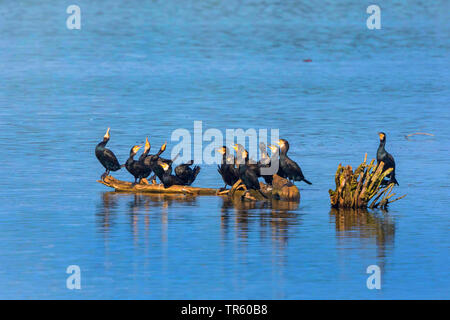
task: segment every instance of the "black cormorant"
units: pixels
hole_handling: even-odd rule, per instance
[[[244,151],[247,152],[247,157],[248,153],[245,149],[241,144],[234,144],[236,145],[232,147],[236,152],[235,162],[237,167],[239,167],[239,164],[244,164],[246,163],[247,168],[250,170],[254,171],[257,177],[261,177],[260,173],[260,169],[258,163],[253,160],[248,159],[247,163],[244,156]]]
[[[104,135],[103,140],[96,146],[95,150],[95,154],[100,163],[104,166],[106,171],[101,176],[102,180],[108,175],[110,171],[115,171],[120,170],[121,166],[118,161],[114,153],[110,150],[106,148],[106,144],[107,144],[110,138],[110,133],[109,135],[110,128],[108,128],[106,134]]]
[[[269,145],[268,147],[271,151],[271,163],[274,163],[275,160],[278,160],[278,169],[276,173],[278,176],[282,177],[286,177],[281,167],[279,160],[279,147],[274,145]]]
[[[239,174],[238,169],[234,166],[236,158],[230,155],[228,148],[224,146],[216,150],[222,155],[222,160],[221,165],[218,165],[218,171],[222,178],[225,184],[221,191],[225,190],[227,185],[233,186],[239,179]]]
[[[156,167],[155,167],[154,171],[160,179],[164,186],[164,188],[167,188],[173,185],[185,185],[183,180],[181,180],[178,176],[174,175],[171,174],[169,170],[170,166],[170,165],[164,162],[162,162]]]
[[[279,173],[283,178],[287,178],[294,181],[303,181],[308,184],[313,184],[305,179],[305,178],[299,165],[294,161],[287,156],[287,153],[289,149],[289,145],[288,141],[284,139],[280,139],[277,143],[280,148],[280,153],[279,164],[281,169],[282,169]]]
[[[261,176],[268,185],[272,185],[273,179],[273,174],[262,174],[264,170],[264,168],[267,169],[271,167],[271,158],[267,153],[266,145],[262,142],[259,145],[260,151],[260,155],[261,153],[260,159],[257,164],[260,170],[259,171],[260,176]]]
[[[178,165],[174,170],[177,177],[182,180],[184,185],[190,186],[195,180],[200,171],[200,167],[198,166],[194,166],[194,168],[189,167],[195,162],[192,160],[187,163]]]
[[[377,152],[377,164],[381,162],[381,160],[384,164],[383,168],[383,172],[390,168],[394,168],[393,169],[389,176],[390,180],[389,183],[394,183],[398,185],[399,185],[395,177],[395,161],[392,155],[385,150],[386,138],[386,134],[382,132],[379,132],[379,136],[380,142]]]
[[[247,193],[251,190],[255,190],[259,192],[264,198],[268,197],[262,193],[258,179],[258,175],[256,174],[256,170],[249,163],[249,157],[248,152],[244,149],[241,154],[244,163],[238,162],[238,168],[239,176],[243,183],[246,187],[247,191],[245,192]],[[240,147],[236,146],[236,150]]]
[[[148,158],[148,153],[150,152],[151,146],[149,142],[147,137],[146,136],[145,148],[144,146],[144,151],[139,158],[139,161],[143,167],[142,174],[140,177],[140,179],[146,178],[151,174],[152,170],[150,165],[145,163],[145,159]]]
[[[136,155],[138,151],[141,147],[136,145],[131,148],[129,157],[126,162],[125,165],[126,169],[133,175],[135,179],[134,184],[138,183],[139,178],[139,182],[145,168],[143,164],[139,161],[138,160],[134,160],[134,156]]]
[[[144,158],[143,163],[145,167],[151,169],[155,174],[157,176],[161,179],[161,177],[159,177],[157,173],[158,169],[160,163],[165,162],[167,162],[170,166],[172,162],[173,161],[168,159],[160,158],[160,156],[166,149],[166,143],[164,143],[160,148],[160,149],[157,154],[152,155],[148,155]],[[153,175],[152,180],[155,179]]]

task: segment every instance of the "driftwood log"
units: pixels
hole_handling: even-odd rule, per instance
[[[213,188],[202,188],[196,187],[175,185],[168,188],[164,188],[163,184],[134,184],[130,182],[119,180],[111,176],[107,176],[104,180],[97,180],[98,182],[115,189],[115,191],[120,192],[152,193],[176,194],[197,195],[216,195],[218,190]]]
[[[336,190],[329,190],[331,206],[334,208],[377,208],[387,209],[388,204],[396,201],[406,196],[406,194],[393,200],[390,199],[396,194],[392,193],[395,183],[385,184],[385,177],[391,173],[392,168],[383,172],[383,161],[377,166],[374,159],[368,164],[366,163],[367,159],[367,154],[365,154],[364,162],[360,164],[354,172],[351,166],[342,166],[340,163],[335,176]]]
[[[222,191],[219,189],[175,185],[165,189],[162,184],[134,184],[130,182],[119,180],[111,176],[107,176],[104,180],[98,180],[96,181],[114,189],[118,192],[170,194],[199,195],[214,195],[225,196],[235,198],[239,198],[243,196],[246,191],[240,180],[229,190]],[[260,181],[261,190],[268,199],[300,202],[300,193],[297,187],[287,180],[276,175],[274,175],[272,189],[267,185],[261,182]],[[250,200],[267,200],[258,193],[251,190],[246,198]]]

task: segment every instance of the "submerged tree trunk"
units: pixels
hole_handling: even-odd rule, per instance
[[[386,209],[388,204],[396,201],[406,196],[406,194],[393,200],[390,199],[396,194],[392,192],[395,183],[384,184],[385,177],[389,175],[393,169],[391,168],[383,172],[384,163],[382,162],[378,165],[374,164],[376,160],[372,160],[368,165],[366,162],[367,158],[367,154],[365,154],[364,162],[360,164],[354,172],[351,166],[343,167],[340,163],[335,176],[336,190],[329,190],[331,206],[335,208],[379,208]]]

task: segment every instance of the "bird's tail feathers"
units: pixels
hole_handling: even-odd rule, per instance
[[[399,184],[395,177],[396,176],[392,176],[389,183],[395,183],[398,187],[399,185]]]
[[[196,166],[193,168],[194,174],[194,180],[196,177],[199,173],[201,169],[200,166]]]

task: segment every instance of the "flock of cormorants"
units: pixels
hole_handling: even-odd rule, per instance
[[[272,162],[278,158],[279,164],[276,174],[291,181],[303,181],[308,184],[312,184],[304,176],[300,166],[294,161],[288,157],[289,144],[287,140],[279,139],[278,146],[272,145],[267,146],[271,151],[271,156],[267,154],[267,149],[264,143],[260,143],[261,159],[257,162],[250,161],[248,151],[240,144],[234,145],[235,155],[231,155],[230,151],[225,145],[217,150],[222,156],[222,160],[217,169],[225,184],[222,190],[226,189],[227,185],[233,186],[240,178],[247,190],[253,189],[260,192],[262,196],[267,197],[261,192],[258,178],[262,178],[271,187],[273,179],[273,174],[266,174],[263,168],[269,168]],[[137,161],[134,158],[141,146],[136,145],[131,148],[129,157],[124,165],[120,164],[113,152],[105,147],[110,138],[109,127],[102,141],[95,147],[95,155],[106,170],[101,177],[102,181],[112,171],[120,170],[123,166],[134,178],[134,184],[142,183],[153,171],[154,175],[149,179],[154,182],[157,176],[165,188],[175,185],[189,186],[194,182],[200,171],[200,167],[195,165],[192,169],[193,160],[175,167],[175,175],[172,174],[172,164],[177,157],[173,159],[162,158],[161,154],[166,150],[166,142],[162,145],[159,151],[153,155],[149,154],[151,145],[146,137],[144,151]],[[377,162],[384,162],[383,171],[393,167],[393,171],[388,175],[389,183],[393,182],[398,185],[395,175],[395,162],[393,156],[385,150],[386,134],[379,132],[380,144],[377,151]]]

